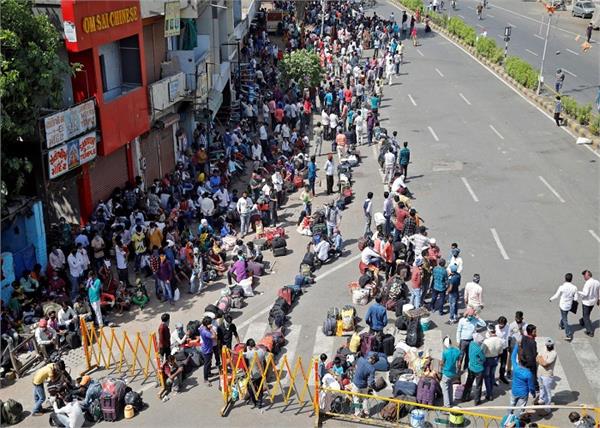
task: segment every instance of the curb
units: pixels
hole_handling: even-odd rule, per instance
[[[541,108],[548,113],[554,115],[554,104],[535,92],[523,87],[513,78],[509,76],[505,69],[501,65],[491,62],[477,53],[474,47],[466,44],[457,36],[450,33],[445,29],[430,21],[431,29],[458,44],[470,54],[485,65],[506,82]],[[564,126],[567,126],[576,136],[587,138],[591,140],[590,146],[596,150],[600,148],[600,137],[593,135],[587,126],[579,124],[574,117],[565,115],[563,120]],[[397,0],[390,1],[403,10],[412,13],[413,11],[404,6]]]

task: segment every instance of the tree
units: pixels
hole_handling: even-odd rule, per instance
[[[36,128],[43,108],[59,108],[65,73],[69,73],[70,67],[59,56],[58,51],[62,41],[59,33],[45,14],[34,15],[31,0],[1,0],[2,20],[0,30],[0,97],[2,101],[2,118],[1,122],[2,144],[1,162],[2,170],[1,192],[2,206],[10,199],[20,194],[33,169],[30,156],[35,155]],[[23,151],[23,145],[31,147]]]
[[[284,79],[288,84],[292,79],[302,87],[308,87],[313,88],[319,85],[323,77],[324,73],[318,54],[303,49],[294,51],[288,54],[284,55],[283,59],[280,64],[280,69]]]

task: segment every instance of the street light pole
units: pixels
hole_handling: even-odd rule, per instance
[[[538,81],[537,94],[540,95],[543,83],[543,72],[546,53],[550,29],[551,27],[551,19],[555,9],[551,6],[546,6],[548,13],[548,21],[545,38],[541,64],[539,78],[538,76]]]
[[[505,60],[507,58],[508,50],[508,42],[510,41],[511,31],[512,26],[506,26],[505,29],[504,37],[505,45],[504,52],[504,56]]]

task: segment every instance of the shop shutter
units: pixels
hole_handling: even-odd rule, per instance
[[[172,126],[170,126],[165,128],[160,131],[160,154],[161,170],[163,176],[174,171],[175,167],[175,156],[173,134],[173,130]]]
[[[126,147],[122,147],[108,156],[98,156],[90,168],[90,177],[92,193],[92,199],[95,206],[99,200],[104,200],[108,198],[116,187],[124,187],[128,180],[128,173]]]
[[[147,186],[150,186],[154,180],[160,177],[159,160],[157,141],[157,132],[153,132],[140,140],[141,152],[142,156],[145,160],[146,167],[144,173],[144,180]]]

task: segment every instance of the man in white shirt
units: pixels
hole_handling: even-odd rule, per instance
[[[415,254],[415,259],[420,258],[423,250],[428,244],[429,238],[425,235],[426,229],[424,226],[419,226],[418,232],[408,237],[409,242],[413,245],[413,249]]]
[[[324,168],[326,176],[326,177],[327,196],[333,193],[334,178],[334,170],[333,155],[329,153],[327,161],[325,163]]]
[[[364,236],[368,236],[371,235],[372,208],[372,203],[373,193],[368,191],[367,197],[363,204],[363,210],[365,218],[365,229]]]
[[[316,253],[318,258],[321,262],[325,262],[328,258],[329,256],[330,244],[328,240],[326,239],[322,239],[314,248],[315,253]]]
[[[467,306],[479,311],[483,308],[482,293],[482,288],[480,284],[480,274],[474,274],[473,281],[466,284],[464,291],[464,299]]]
[[[49,255],[49,263],[53,269],[57,271],[61,271],[65,266],[66,260],[63,251],[55,245]]]
[[[214,193],[214,197],[217,198],[219,207],[221,212],[226,212],[228,208],[231,201],[231,199],[227,189],[224,185],[221,184],[218,190]]]
[[[329,114],[329,119],[330,135],[332,139],[335,139],[337,126],[338,126],[338,117],[336,113],[335,112],[331,112],[330,116]]]
[[[81,276],[82,276],[84,271],[83,264],[83,259],[79,255],[75,246],[67,258],[69,269],[69,279],[71,283],[71,300],[74,301],[79,293],[79,288]]]
[[[329,126],[329,115],[324,108],[321,112],[321,123],[323,127],[324,134],[324,138],[327,139],[329,138],[329,131],[330,133]]]
[[[71,428],[82,428],[85,422],[85,418],[79,401],[71,394],[66,394],[64,398],[65,405],[60,409],[55,401],[53,404],[54,411],[50,414],[50,419],[54,424],[56,426]]]
[[[273,182],[273,187],[276,193],[278,206],[284,205],[283,204],[283,184],[284,182],[283,177],[279,169],[276,169],[274,173],[272,174],[271,178],[272,184]]]
[[[579,294],[582,298],[582,317],[578,322],[586,329],[585,334],[590,337],[594,337],[594,331],[590,316],[594,306],[600,302],[600,282],[592,277],[592,273],[588,270],[584,270],[582,274],[586,282],[585,283],[583,289]]]
[[[356,143],[357,145],[361,145],[363,144],[364,132],[364,118],[361,113],[363,113],[359,110],[353,120],[354,122],[356,137]]]
[[[374,244],[373,241],[369,240],[368,245],[362,250],[361,255],[361,262],[366,265],[372,264],[379,265],[382,256],[378,254],[373,248]]]
[[[559,306],[561,317],[559,325],[560,328],[565,330],[565,340],[570,341],[573,337],[573,332],[568,322],[568,314],[572,307],[573,303],[577,301],[578,293],[577,287],[572,282],[573,276],[570,272],[565,275],[565,282],[559,286],[556,292],[549,300],[552,301],[559,297],[560,297]]]
[[[57,318],[59,328],[71,331],[75,331],[79,325],[79,319],[76,313],[72,307],[71,308],[66,300],[61,303],[61,309],[58,311]]]
[[[239,198],[236,206],[237,210],[240,215],[240,219],[241,223],[240,228],[241,237],[243,238],[248,233],[250,220],[250,214],[252,209],[253,203],[252,199],[248,197],[247,192],[244,191],[241,198]]]
[[[260,143],[259,145],[259,142],[255,140],[252,146],[251,147],[251,155],[252,159],[256,162],[260,162],[262,159],[262,147]]]
[[[391,147],[384,155],[384,169],[385,173],[384,182],[386,185],[390,184],[393,177],[394,167],[396,161],[396,157]]]

